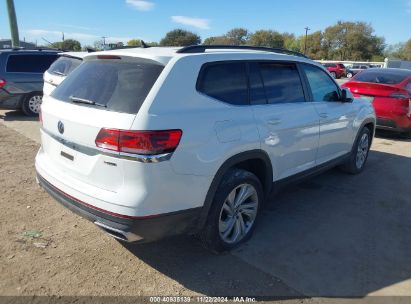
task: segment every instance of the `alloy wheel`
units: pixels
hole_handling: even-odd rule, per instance
[[[257,190],[250,184],[242,184],[231,191],[224,202],[220,213],[219,222],[219,233],[222,240],[227,243],[232,244],[239,242],[246,236],[253,226],[258,212],[258,203],[259,205]]]
[[[368,134],[363,134],[358,145],[357,153],[356,158],[356,166],[359,170],[360,169],[363,167],[367,157],[369,150],[369,138]]]

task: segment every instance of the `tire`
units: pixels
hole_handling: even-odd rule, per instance
[[[351,73],[347,73],[347,78],[352,78],[353,76],[353,74]]]
[[[264,197],[263,190],[260,180],[252,173],[241,169],[230,169],[225,175],[215,194],[208,216],[205,226],[199,236],[206,248],[218,253],[230,250],[238,246],[250,238],[255,228],[259,213],[260,208],[263,204]],[[248,194],[238,206],[231,205],[244,194]]]
[[[336,79],[337,78],[337,74],[334,72],[330,72],[330,73],[332,77],[332,78]]]
[[[357,174],[361,173],[364,169],[366,162],[368,158],[369,152],[371,146],[372,138],[371,134],[368,128],[364,127],[360,132],[351,154],[347,162],[340,167],[343,171],[352,174]]]
[[[27,116],[38,116],[40,111],[40,108],[42,101],[43,94],[38,92],[34,93],[32,93],[28,95],[27,96],[24,100],[22,105],[22,109],[23,113]]]

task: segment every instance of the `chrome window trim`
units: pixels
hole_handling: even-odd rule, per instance
[[[96,147],[90,147],[76,143],[70,141],[62,138],[41,127],[40,128],[41,131],[51,137],[65,146],[78,152],[83,153],[90,156],[103,155],[120,159],[124,159],[144,163],[157,163],[170,160],[173,153],[167,153],[156,155],[149,155],[133,154],[121,152],[106,150]]]

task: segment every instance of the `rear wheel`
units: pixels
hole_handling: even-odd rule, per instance
[[[349,159],[345,164],[341,166],[341,169],[346,172],[352,174],[357,174],[363,171],[364,167],[366,163],[371,145],[372,140],[370,131],[368,128],[364,127],[359,134],[359,135],[352,152]]]
[[[206,247],[216,252],[221,252],[232,249],[250,238],[255,227],[258,216],[259,209],[263,200],[263,190],[259,179],[253,174],[247,171],[239,169],[232,169],[226,174],[216,192],[208,217],[206,225],[201,234],[201,237]]]
[[[22,109],[25,115],[30,116],[35,116],[39,115],[41,105],[43,96],[41,93],[33,93],[29,95],[28,95],[23,102],[22,107]]]
[[[332,78],[336,79],[337,77],[336,73],[334,72],[330,72],[330,73],[332,77]]]
[[[350,72],[348,73],[347,74],[347,78],[352,78],[353,76],[354,75]]]

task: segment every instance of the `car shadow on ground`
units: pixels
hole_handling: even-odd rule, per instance
[[[411,135],[406,134],[402,133],[384,130],[376,130],[376,132],[375,136],[378,138],[385,139],[394,140],[398,141],[411,142]]]
[[[32,117],[26,116],[23,112],[19,111],[7,111],[9,112],[4,112],[0,113],[0,119],[6,121],[37,121],[40,119],[37,117]]]
[[[335,169],[296,185],[291,185],[269,200],[253,238],[235,251],[221,255],[215,255],[202,248],[200,244],[189,237],[181,237],[151,244],[125,245],[128,250],[152,267],[193,291],[210,296],[233,295],[261,296],[270,299],[278,297],[299,298],[303,296],[324,297],[363,297],[371,293],[402,282],[411,278],[411,264],[408,259],[411,248],[411,203],[409,194],[411,158],[385,153],[372,151],[365,171],[359,175],[347,175]]]

